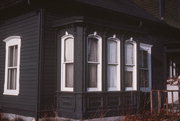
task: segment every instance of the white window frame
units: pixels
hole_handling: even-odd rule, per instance
[[[99,58],[98,62],[99,60],[97,67],[97,88],[87,88],[87,91],[90,91],[88,92],[93,91],[102,91],[102,37],[98,35],[97,36],[97,32],[93,32],[95,33],[93,34],[88,35],[87,40],[88,41],[90,37],[91,38],[96,38],[98,41],[98,57],[99,55],[98,60]],[[88,46],[88,42],[87,43],[87,49],[86,47],[87,51],[87,56],[88,54],[88,48],[87,50]],[[88,60],[88,59],[87,57],[87,63],[92,63],[90,62]],[[95,62],[91,62],[93,63]]]
[[[19,85],[20,75],[20,56],[21,52],[20,54],[21,50],[21,40],[20,36],[11,36],[3,40],[6,44],[6,49],[5,64],[5,78],[4,89],[4,93],[2,94],[7,95],[12,95],[17,96],[19,95],[20,83]],[[14,46],[17,45],[18,47],[18,51],[17,55],[18,53],[17,60],[17,68],[16,66],[17,70],[16,84],[16,88],[15,90],[9,89],[7,89],[8,73],[8,60],[9,48],[10,46]]]
[[[146,92],[150,92],[152,88],[152,73],[151,58],[151,49],[153,45],[148,44],[140,43],[140,49],[148,52],[148,66],[147,64],[148,68],[148,79],[149,87],[140,87],[140,90]]]
[[[120,86],[121,88],[121,82],[120,84],[121,80],[120,82],[121,73],[120,75],[121,66],[119,65],[121,65],[120,54],[121,50],[120,52],[120,41],[117,37],[116,39],[116,35],[112,36],[114,37],[110,37],[106,40],[111,41],[116,41],[117,43],[117,87],[116,88],[110,87],[109,86],[107,90],[110,91],[120,91],[121,90]],[[108,67],[108,64],[107,65]]]
[[[133,83],[132,81],[132,87],[125,87],[125,90],[128,91],[137,90],[137,43],[133,40],[132,36],[131,38],[125,41],[125,47],[127,43],[130,43],[134,45],[133,48],[133,53],[134,57],[133,61],[134,59],[134,64],[131,65],[127,64],[126,63],[125,61],[125,71],[132,71],[133,75],[133,81],[132,79]],[[126,52],[125,53],[126,55]]]
[[[66,69],[65,71],[66,67],[66,63],[64,61],[65,54],[64,53],[65,46],[64,45],[64,41],[68,38],[72,38],[73,40],[73,44],[72,42],[73,46],[73,61],[71,63],[75,64],[74,63],[74,36],[70,34],[67,33],[69,32],[65,32],[65,35],[61,37],[61,91],[66,91],[73,92],[74,88],[72,87],[67,87],[65,86],[66,82],[65,83],[66,78],[65,80],[66,74]],[[74,69],[73,71],[74,74]],[[72,67],[74,68],[74,66]],[[73,78],[74,80],[74,77]],[[74,81],[73,82],[74,84]]]

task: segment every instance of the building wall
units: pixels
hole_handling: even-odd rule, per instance
[[[38,85],[38,81],[39,49],[39,14],[38,10],[33,12],[29,13],[13,18],[4,21],[0,23],[0,108],[1,106],[3,112],[18,114],[23,115],[31,116],[35,117],[37,112],[37,107]],[[20,67],[20,92],[18,96],[13,96],[3,95],[4,86],[5,64],[5,43],[2,41],[6,38],[10,36],[16,36],[14,35],[22,37],[21,38],[21,46]]]

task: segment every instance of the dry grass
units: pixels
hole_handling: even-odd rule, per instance
[[[122,121],[180,121],[180,113],[173,113],[166,115],[166,113],[164,112],[159,113],[161,114],[151,114],[150,112],[146,112],[146,113],[135,115],[129,115],[125,117]]]

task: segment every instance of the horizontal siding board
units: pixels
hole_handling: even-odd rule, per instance
[[[22,115],[36,116],[37,102],[37,92],[38,74],[39,44],[39,15],[40,14],[32,12],[34,13],[28,13],[25,15],[19,16],[19,17],[8,20],[4,23],[0,23],[0,106],[2,105],[4,111],[18,114],[20,111]],[[21,36],[21,43],[20,72],[20,92],[19,96],[11,96],[1,95],[3,94],[4,86],[3,88],[4,83],[5,53],[5,44],[2,40],[9,36],[13,36],[14,35]]]

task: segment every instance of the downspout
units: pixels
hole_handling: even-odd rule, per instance
[[[37,84],[38,89],[36,90],[38,90],[37,97],[37,101],[36,116],[36,121],[40,120],[39,119],[40,108],[41,96],[40,98],[41,94],[41,83],[42,79],[43,65],[43,46],[44,30],[44,9],[40,9],[39,12],[39,47],[38,45],[39,49],[39,53],[38,66],[38,86]]]

